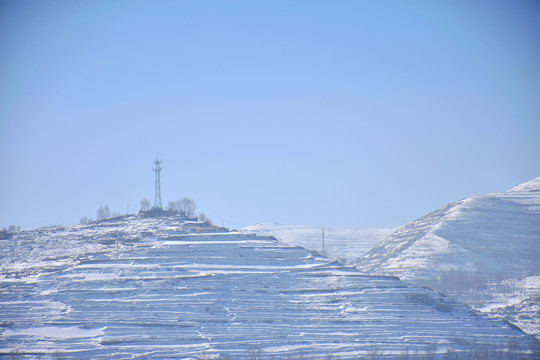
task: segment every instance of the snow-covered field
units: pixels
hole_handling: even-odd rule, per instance
[[[518,186],[506,192],[468,198],[448,205],[400,228],[368,253],[356,261],[357,267],[365,272],[398,276],[402,279],[429,286],[493,316],[507,319],[527,332],[540,338],[540,177]]]
[[[506,192],[468,198],[448,205],[400,228],[376,229],[325,229],[325,255],[337,260],[344,264],[354,265],[366,273],[393,275],[420,285],[431,287],[494,317],[506,319],[530,334],[540,337],[540,187],[540,177],[517,186]],[[271,235],[284,244],[296,245],[322,253],[322,229],[308,226],[269,223],[245,227],[244,231],[262,235]]]
[[[346,264],[362,256],[395,231],[396,228],[349,229],[340,229],[324,228],[324,255]],[[243,232],[275,237],[280,243],[303,247],[307,249],[323,253],[323,228],[298,225],[286,225],[275,223],[264,223],[242,228]]]
[[[0,253],[0,279],[5,281],[30,278],[39,274],[43,271],[63,267],[74,264],[91,256],[101,255],[109,255],[142,246],[147,240],[143,233],[157,229],[161,221],[157,219],[153,221],[137,222],[123,219],[104,222],[98,225],[48,228],[19,232],[11,239],[0,239],[0,248],[5,250]],[[131,219],[135,219],[134,215]]]
[[[399,358],[412,357],[443,358],[459,356],[473,358],[537,358],[538,341],[504,322],[490,319],[428,289],[405,284],[394,277],[369,276],[306,249],[282,244],[271,238],[234,232],[221,232],[193,223],[183,223],[178,219],[148,219],[132,217],[87,226],[18,233],[11,240],[2,240],[0,291],[0,353],[12,358],[55,358],[130,359],[134,358],[251,359],[268,358],[317,359]]]

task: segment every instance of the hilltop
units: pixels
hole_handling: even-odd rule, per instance
[[[431,290],[404,283],[395,277],[366,275],[307,249],[281,244],[273,238],[235,232],[177,218],[148,218],[130,216],[89,225],[16,233],[12,239],[2,240],[0,311],[1,322],[0,353],[14,357],[121,359],[137,358],[240,359],[303,358],[307,359],[336,358],[340,359],[413,357],[440,358],[455,356],[533,358],[538,354],[538,342],[509,324],[488,318]]]
[[[540,245],[540,177],[517,186],[506,192],[471,197],[458,201],[399,228],[365,255],[356,260],[356,267],[367,273],[393,275],[418,284],[429,286],[493,316],[507,319],[529,333],[540,336]]]

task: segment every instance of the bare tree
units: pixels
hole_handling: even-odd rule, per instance
[[[140,202],[141,207],[141,211],[145,211],[149,210],[151,206],[151,201],[146,198],[142,198]]]
[[[104,207],[102,206],[97,210],[96,217],[97,221],[103,220],[104,218]]]
[[[111,216],[111,212],[109,207],[107,206],[109,205],[105,205],[105,207],[102,206],[98,209],[97,214],[97,219],[98,221],[101,220],[109,219]]]
[[[8,232],[9,231],[5,228],[1,229],[0,230],[0,239],[8,239],[12,237],[12,234]]]
[[[176,211],[174,212],[178,211],[177,207],[177,203],[174,201],[169,201],[167,208],[170,211]]]
[[[199,221],[204,222],[208,219],[207,218],[206,213],[205,215],[202,211],[200,214],[199,212],[198,219]]]
[[[20,226],[13,225],[9,225],[8,230],[6,231],[13,233],[13,232],[17,232],[20,231]]]
[[[85,225],[90,223],[94,221],[92,219],[85,216],[80,219],[80,223],[81,225]]]
[[[183,198],[177,201],[176,204],[177,205],[177,209],[180,213],[181,214],[187,217],[192,218],[195,216],[195,211],[197,207],[196,202],[192,199],[187,197],[183,197]]]
[[[208,225],[213,225],[213,223],[210,218],[207,217],[205,213],[201,212],[200,214],[199,212],[198,219],[199,221],[203,222]]]

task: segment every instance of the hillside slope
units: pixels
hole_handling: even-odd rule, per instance
[[[478,309],[509,320],[531,334],[540,336],[540,177],[505,192],[473,197],[450,204],[402,227],[357,261],[355,266],[368,273],[398,276],[402,279],[429,286],[450,295]]]
[[[378,243],[394,232],[395,228],[350,229],[342,229],[324,228],[325,245],[324,254],[345,264],[365,254],[370,250]],[[242,228],[244,232],[252,233],[265,236],[273,236],[281,243],[296,246],[300,246],[304,248],[322,253],[322,228],[299,225],[286,225],[275,223],[264,223]]]
[[[408,285],[393,277],[369,276],[305,249],[279,244],[275,239],[232,232],[208,232],[198,224],[181,222],[177,219],[145,219],[131,217],[107,223],[52,230],[46,233],[22,233],[2,242],[3,251],[16,253],[18,261],[10,262],[10,256],[3,256],[0,301],[0,353],[16,358],[85,358],[100,359],[165,358],[214,359],[293,358],[320,359],[335,356],[343,359],[404,357],[408,355],[444,358],[456,354],[478,358],[536,358],[538,342],[509,324],[485,317],[428,289]],[[75,238],[67,260],[56,261],[64,254],[53,251],[51,238],[65,245]],[[40,266],[35,272],[26,271],[30,266],[21,266],[23,258],[30,265],[35,258]]]

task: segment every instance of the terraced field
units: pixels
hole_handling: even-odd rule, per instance
[[[448,205],[408,224],[398,229],[364,256],[352,262],[363,272],[395,276],[439,291],[493,317],[507,320],[540,340],[540,178],[536,178],[504,192],[471,197]]]
[[[324,228],[324,255],[331,258],[335,259],[344,264],[350,264],[355,262],[378,244],[394,232],[396,228],[347,229],[342,229]],[[275,223],[264,223],[246,227],[242,229],[245,232],[253,233],[258,235],[271,236],[277,239],[280,243],[293,246],[297,246],[323,253],[322,242],[323,228],[298,225],[286,225]]]
[[[536,340],[504,322],[488,319],[427,289],[408,285],[392,277],[368,276],[302,248],[282,245],[272,238],[236,233],[189,233],[188,227],[177,219],[157,220],[132,217],[118,224],[125,231],[110,248],[123,247],[123,252],[106,251],[98,252],[72,264],[41,269],[36,276],[5,277],[1,280],[0,305],[1,330],[0,353],[13,358],[90,358],[94,359],[169,358],[194,358],[246,359],[269,358],[339,359],[424,357],[428,358],[471,357],[535,358]],[[144,243],[129,250],[124,243],[141,235],[125,229],[144,229]],[[36,237],[31,245],[20,239],[3,245],[21,248],[47,242],[45,238]],[[77,231],[88,231],[89,228],[58,229],[56,236],[75,236]],[[4,274],[10,269],[3,264]],[[97,234],[99,225],[93,225]]]

